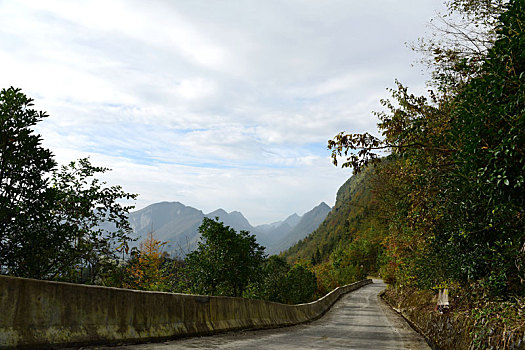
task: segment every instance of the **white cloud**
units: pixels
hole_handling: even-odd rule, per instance
[[[60,1],[3,0],[0,6],[0,87],[16,86],[35,99],[37,109],[48,111],[51,116],[37,127],[47,145],[62,163],[91,153],[95,163],[116,169],[107,177],[132,192],[140,193],[139,206],[162,200],[175,200],[209,211],[222,207],[228,210],[239,210],[256,223],[279,220],[295,211],[302,213],[322,201],[333,204],[336,190],[351,173],[331,166],[325,145],[338,131],[375,132],[377,121],[370,111],[382,109],[378,99],[388,97],[385,87],[392,87],[395,77],[422,92],[424,77],[410,66],[415,57],[403,44],[420,36],[437,3],[433,1],[399,2],[385,0],[370,2],[341,1],[199,1]]]
[[[216,89],[215,85],[212,81],[202,78],[195,78],[191,79],[185,79],[180,82],[176,84],[175,89],[176,93],[186,99],[192,100],[205,98],[214,94]]]
[[[254,225],[282,219],[295,212],[302,214],[323,201],[332,206],[335,202],[335,195],[337,190],[347,178],[348,172],[334,167],[326,166],[328,159],[312,159],[305,164],[291,168],[249,169],[192,167],[183,165],[163,164],[153,166],[133,164],[126,159],[94,155],[91,160],[97,164],[109,164],[113,170],[103,178],[111,184],[126,182],[126,191],[141,193],[144,188],[149,188],[148,192],[142,194],[137,202],[138,208],[156,201],[179,201],[187,205],[193,206],[206,212],[210,212],[218,208],[223,208],[228,211],[241,210],[248,219]]]
[[[316,87],[314,91],[314,95],[324,95],[331,94],[344,91],[349,91],[357,89],[368,81],[372,80],[380,74],[379,72],[370,70],[355,73],[355,72],[333,77],[323,82]]]

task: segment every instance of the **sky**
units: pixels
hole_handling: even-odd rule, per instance
[[[439,0],[274,0],[98,1],[0,0],[0,88],[17,87],[34,100],[36,110],[46,111],[50,116],[36,126],[45,147],[51,149],[60,165],[88,155],[94,165],[109,167],[113,170],[102,177],[111,185],[121,184],[126,192],[137,193],[136,209],[161,201],[178,201],[208,213],[219,208],[241,211],[253,226],[281,220],[294,213],[301,215],[323,201],[333,207],[338,189],[351,175],[351,170],[337,168],[331,164],[327,141],[341,131],[378,133],[373,111],[382,111],[380,99],[389,97],[388,88],[394,88],[396,78],[418,93],[426,92],[427,70],[415,63],[420,57],[406,46],[429,32],[428,23],[444,7]]]

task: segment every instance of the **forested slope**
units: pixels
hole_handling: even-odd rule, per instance
[[[322,223],[319,228],[285,252],[285,256],[290,262],[299,258],[314,259],[319,259],[319,255],[315,256],[318,249],[319,251],[321,260],[326,260],[330,254],[339,243],[350,240],[362,226],[367,226],[368,223],[366,219],[369,210],[371,195],[369,186],[371,178],[369,170],[351,177],[338,189],[335,205]]]
[[[285,252],[284,256],[289,262],[304,261],[310,263],[318,278],[319,295],[336,286],[352,282],[371,274],[378,274],[383,249],[381,243],[387,230],[381,229],[383,222],[380,214],[377,200],[373,190],[378,179],[375,175],[375,168],[370,167],[349,178],[340,188],[337,193],[336,204],[319,228]]]
[[[415,96],[400,81],[392,91],[392,99],[382,101],[386,111],[378,113],[380,135],[341,132],[328,142],[334,163],[359,171],[375,164],[372,188],[376,215],[370,216],[370,227],[358,231],[358,235],[369,234],[377,229],[384,232],[381,247],[381,274],[396,290],[397,296],[426,291],[430,295],[446,288],[450,293],[450,304],[443,302],[439,305],[450,307],[456,314],[473,320],[472,343],[469,348],[498,348],[509,348],[508,337],[522,337],[525,332],[523,317],[525,301],[525,127],[525,1],[457,1],[448,2],[451,17],[441,17],[444,28],[433,38],[422,42],[419,49],[427,55],[432,74],[428,96]],[[354,275],[360,275],[361,260],[353,254],[367,249],[351,249],[357,238],[351,237],[346,242],[339,262],[337,248],[330,255],[327,275],[334,275],[343,263],[353,268]],[[389,150],[388,162],[382,162],[380,156],[385,149]],[[485,329],[495,330],[489,338]]]

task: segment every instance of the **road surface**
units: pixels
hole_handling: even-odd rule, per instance
[[[233,332],[210,336],[197,337],[164,342],[112,347],[91,347],[87,349],[152,350],[189,349],[247,349],[251,350],[266,349],[372,349],[376,350],[385,349],[430,349],[423,338],[410,327],[404,320],[381,301],[377,295],[386,287],[380,280],[374,280],[374,283],[363,287],[342,297],[324,316],[317,320],[306,324],[276,329],[253,331]]]

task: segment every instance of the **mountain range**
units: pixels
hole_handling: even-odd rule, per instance
[[[252,226],[242,213],[235,211],[229,213],[222,209],[216,210],[207,214],[202,211],[178,202],[162,202],[152,204],[144,208],[129,214],[129,220],[138,243],[150,232],[154,232],[156,239],[168,242],[167,247],[168,251],[180,256],[184,256],[195,248],[200,237],[198,230],[204,217],[213,218],[218,217],[220,221],[238,231],[245,230],[255,235],[258,243],[266,248],[266,253],[270,255],[284,251],[316,229],[323,221],[331,209],[327,204],[323,202],[302,216],[293,214],[281,221],[257,226]]]

